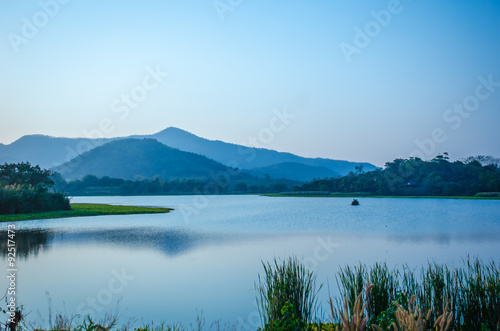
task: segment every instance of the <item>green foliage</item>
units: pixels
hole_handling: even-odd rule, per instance
[[[386,163],[383,170],[378,169],[373,171],[352,173],[338,178],[319,180],[304,184],[293,190],[297,192],[322,191],[344,193],[365,192],[375,195],[422,196],[472,196],[480,192],[500,192],[500,168],[495,164],[483,165],[475,160],[464,163],[460,161],[449,162],[447,156],[439,155],[431,161],[424,161],[418,158],[399,159]]]
[[[242,182],[239,183],[235,185],[235,190],[240,192],[244,193],[248,191],[248,185]]]
[[[467,258],[466,267],[457,271],[454,276],[454,289],[453,298],[456,303],[454,307],[455,312],[454,317],[457,322],[464,320],[463,325],[465,329],[476,330],[481,329],[483,323],[490,331],[500,327],[500,268],[496,266],[494,262],[486,265],[477,259],[471,261]]]
[[[107,331],[111,330],[115,327],[117,323],[117,319],[116,317],[114,318],[105,325],[102,325],[99,323],[94,322],[90,315],[86,317],[88,318],[84,319],[83,323],[74,328],[73,330],[78,331]],[[66,330],[68,330],[67,327]]]
[[[169,181],[163,181],[158,178],[151,180],[147,179],[137,180],[127,180],[105,176],[100,178],[93,175],[87,175],[81,180],[75,180],[68,182],[61,178],[57,177],[56,187],[60,190],[72,195],[149,195],[182,194],[205,194],[258,193],[281,192],[285,191],[291,186],[289,181],[272,179],[270,180],[242,177],[239,175],[232,177],[230,183],[224,183],[213,180],[177,179]],[[248,184],[257,183],[263,184],[258,186]]]
[[[384,311],[388,309],[397,298],[397,289],[398,285],[397,280],[398,272],[391,272],[385,263],[383,264],[377,262],[370,270],[369,279],[370,284],[374,285],[366,295],[368,304],[367,305],[368,316],[379,316]]]
[[[365,265],[359,264],[361,265],[352,267],[348,265],[344,267],[340,267],[338,274],[336,276],[338,285],[340,290],[341,298],[337,298],[337,303],[339,307],[342,307],[343,298],[347,298],[348,307],[350,311],[354,311],[354,306],[359,293],[363,292],[366,287],[366,283],[367,273]]]
[[[18,185],[22,186],[27,185],[27,186],[48,188],[53,186],[54,182],[51,178],[52,172],[48,170],[42,169],[37,165],[33,166],[28,162],[24,162],[22,163],[16,163],[0,165],[0,184],[9,185]]]
[[[134,331],[183,331],[187,329],[175,324],[173,325],[166,325],[166,324],[162,322],[161,324],[156,326],[152,324],[145,324],[144,326],[137,328],[134,329]]]
[[[317,291],[315,285],[316,277],[312,271],[308,271],[304,265],[300,263],[296,257],[291,257],[280,262],[275,259],[273,264],[269,263],[263,263],[264,271],[264,277],[259,276],[256,288],[258,294],[257,301],[263,326],[270,326],[279,321],[283,321],[285,311],[289,316],[294,316],[301,322],[312,322],[317,309]]]
[[[0,165],[0,214],[14,214],[31,213],[58,210],[70,210],[70,205],[69,200],[63,194],[50,192],[47,190],[54,185],[54,181],[50,178],[53,174],[51,171],[42,169],[38,166],[33,166],[29,163],[8,164]]]
[[[29,186],[7,186],[3,187],[0,187],[0,215],[11,214],[16,214],[33,213],[60,210],[71,210],[69,199],[61,193],[53,193],[45,190],[39,186],[35,187]]]
[[[372,325],[375,324],[383,330],[390,330],[393,324],[393,323],[397,323],[396,314],[397,308],[398,310],[398,305],[404,309],[408,309],[408,296],[403,292],[398,292],[395,299],[387,309],[379,313],[376,317],[374,316],[369,320],[368,325]]]
[[[269,331],[293,331],[306,330],[307,324],[298,317],[294,309],[292,304],[287,300],[281,309],[281,317],[277,319],[272,323],[266,325],[264,330]]]
[[[341,297],[347,298],[347,303],[350,311],[354,311],[354,306],[359,293],[363,293],[366,288],[370,287],[369,291],[364,294],[363,300],[366,304],[367,314],[372,320],[390,309],[393,302],[397,299],[398,291],[398,272],[389,270],[386,264],[377,262],[375,265],[369,268],[365,265],[361,264],[358,266],[351,267],[349,266],[341,267],[337,276],[337,281],[340,287]],[[337,305],[342,308],[342,302],[337,299]]]
[[[341,324],[337,323],[309,323],[306,330],[323,331],[338,331],[342,330],[341,328]]]

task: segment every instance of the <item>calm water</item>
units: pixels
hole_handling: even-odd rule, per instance
[[[318,273],[318,282],[329,282],[332,295],[337,293],[335,275],[340,265],[384,261],[393,266],[405,264],[415,267],[432,260],[450,265],[461,265],[463,258],[470,254],[500,262],[500,201],[436,199],[360,199],[361,206],[352,207],[348,198],[273,198],[254,196],[163,196],[159,197],[77,197],[72,202],[80,202],[171,207],[176,210],[168,214],[112,216],[16,222],[18,258],[17,300],[31,312],[29,319],[47,324],[50,298],[53,313],[60,312],[68,316],[90,313],[101,316],[107,311],[119,311],[122,324],[132,317],[147,321],[181,322],[185,325],[194,324],[198,315],[203,315],[208,325],[215,320],[226,322],[248,321],[255,328],[259,325],[255,303],[254,283],[262,269],[261,260],[269,261],[275,257],[297,256]],[[2,265],[6,265],[5,245],[2,241]],[[326,288],[320,292],[321,300],[326,302],[328,295]],[[2,290],[7,286],[6,277],[2,277],[0,283]],[[7,226],[0,223],[0,231],[5,234]]]

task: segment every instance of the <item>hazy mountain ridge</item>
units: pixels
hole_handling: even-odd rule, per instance
[[[181,129],[171,127],[151,135],[134,135],[126,137],[93,139],[52,137],[43,135],[32,135],[24,136],[9,145],[0,145],[0,163],[29,161],[33,164],[37,164],[44,168],[53,168],[71,160],[79,155],[111,141],[135,138],[145,139],[149,138],[154,139],[167,146],[183,151],[198,154],[228,166],[249,170],[254,170],[258,173],[264,167],[285,168],[287,167],[277,165],[285,163],[293,163],[302,164],[311,167],[301,167],[302,173],[292,177],[297,178],[318,178],[317,174],[322,172],[316,167],[322,167],[330,169],[333,173],[323,170],[326,176],[344,175],[354,170],[355,166],[362,165],[365,171],[374,170],[375,166],[369,163],[358,163],[340,160],[316,158],[307,158],[288,153],[260,148],[252,148],[230,143],[202,138]],[[288,178],[282,174],[274,174],[279,178]]]
[[[234,166],[243,169],[249,169],[265,167],[288,162],[299,163],[311,166],[322,166],[328,168],[341,175],[346,174],[350,171],[354,170],[355,166],[362,165],[365,171],[373,170],[377,168],[369,163],[359,163],[341,160],[336,160],[320,158],[306,158],[289,153],[276,151],[262,148],[253,148],[224,142],[217,140],[210,140],[202,138],[178,128],[169,128],[147,137],[153,138],[169,146],[183,150],[204,155],[226,165]]]
[[[83,153],[98,146],[119,138],[90,139],[80,138],[74,138],[54,137],[43,135],[26,135],[10,144],[6,145],[0,144],[0,163],[8,163],[29,161],[30,163],[39,165],[43,168],[52,168],[70,160]]]

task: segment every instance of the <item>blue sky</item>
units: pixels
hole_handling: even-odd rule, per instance
[[[263,147],[308,156],[371,162],[380,165],[397,157],[419,156],[430,159],[440,152],[449,152],[452,159],[481,154],[500,156],[500,24],[500,1],[494,1],[325,1],[198,0],[152,1],[43,0],[38,1],[3,0],[0,6],[0,90],[1,102],[0,143],[8,144],[26,134],[78,137],[102,135],[108,137],[154,133],[172,125],[206,138],[248,145],[256,141]],[[275,125],[276,113],[289,114],[285,122]]]

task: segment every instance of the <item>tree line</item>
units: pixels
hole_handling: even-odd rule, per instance
[[[386,163],[384,168],[368,172],[363,172],[361,167],[343,177],[316,180],[293,188],[294,192],[313,192],[364,193],[374,195],[419,196],[473,196],[481,192],[500,192],[500,160],[489,157],[470,157],[461,161],[450,162],[447,153],[437,156],[431,160],[427,161],[414,157],[406,159],[397,159]]]
[[[245,194],[280,193],[293,190],[295,194],[354,194],[409,196],[500,196],[500,160],[492,157],[478,156],[450,162],[446,152],[428,161],[419,158],[397,159],[386,163],[384,168],[366,172],[360,167],[343,177],[319,179],[299,186],[290,181],[266,178],[262,179],[246,176],[245,180],[238,178],[218,178],[210,180],[182,179],[163,181],[157,179],[143,179],[129,180],[89,175],[80,180],[66,181],[60,174],[32,165],[28,162],[0,165],[0,214],[16,214],[71,209],[67,195],[158,195],[181,194]]]
[[[100,178],[94,175],[88,175],[79,180],[75,180],[67,181],[58,174],[55,174],[54,178],[57,189],[71,195],[158,195],[181,194],[247,194],[278,193],[291,190],[292,185],[281,180],[263,179],[258,180],[254,178],[246,179],[246,182],[238,179],[235,180],[223,178],[208,180],[184,179],[177,179],[169,181],[163,181],[159,179],[145,179],[127,180],[105,176]]]

